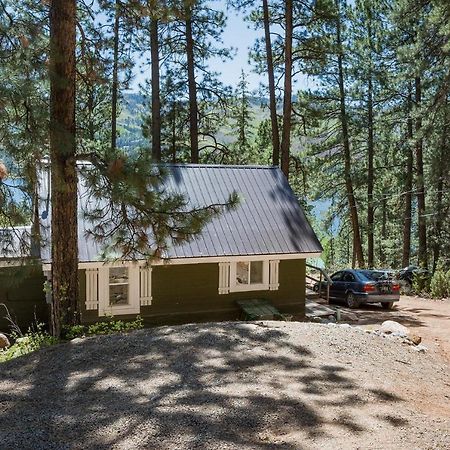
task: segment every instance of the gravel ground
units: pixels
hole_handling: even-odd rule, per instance
[[[154,328],[130,334],[80,339],[53,347],[0,365],[0,449],[244,449],[450,449],[450,384],[449,365],[429,353],[420,353],[396,340],[367,333],[354,327],[279,322],[242,323],[237,322]]]

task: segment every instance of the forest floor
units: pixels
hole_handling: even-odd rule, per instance
[[[238,322],[197,324],[149,329],[122,335],[92,337],[50,347],[0,365],[0,449],[131,449],[290,449],[450,449],[450,365],[433,351],[420,352],[396,339],[365,332],[362,328],[345,325],[266,321],[251,323]]]
[[[378,305],[365,305],[356,310],[352,310],[343,306],[340,306],[345,315],[352,320],[346,320],[346,322],[368,329],[373,329],[380,325],[383,321],[390,320],[398,322],[407,327],[413,333],[422,338],[422,344],[426,346],[430,351],[444,358],[450,365],[450,299],[438,300],[428,299],[415,296],[401,296],[400,301],[396,303],[394,309],[390,310],[384,310]]]

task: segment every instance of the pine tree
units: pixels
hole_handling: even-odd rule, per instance
[[[75,86],[76,62],[75,58],[76,38],[76,0],[52,0],[50,7],[50,145],[51,167],[51,214],[52,236],[52,316],[51,324],[53,335],[60,336],[62,324],[76,324],[79,320],[78,297],[78,231],[76,151],[75,126]]]

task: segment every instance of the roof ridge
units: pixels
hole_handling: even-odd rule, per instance
[[[278,169],[278,166],[270,165],[246,165],[230,164],[232,165],[224,164],[205,164],[183,163],[162,163],[161,166],[174,167],[198,168],[218,168],[251,169]]]

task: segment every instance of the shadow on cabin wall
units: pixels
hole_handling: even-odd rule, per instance
[[[23,332],[27,331],[28,327],[35,322],[35,318],[39,322],[48,323],[48,307],[45,299],[44,286],[45,277],[43,275],[41,266],[37,265],[28,265],[19,267],[3,268],[0,269],[0,304],[6,305],[11,316],[19,326]],[[4,306],[0,305],[0,332],[10,332],[10,325],[5,317],[7,313]]]

